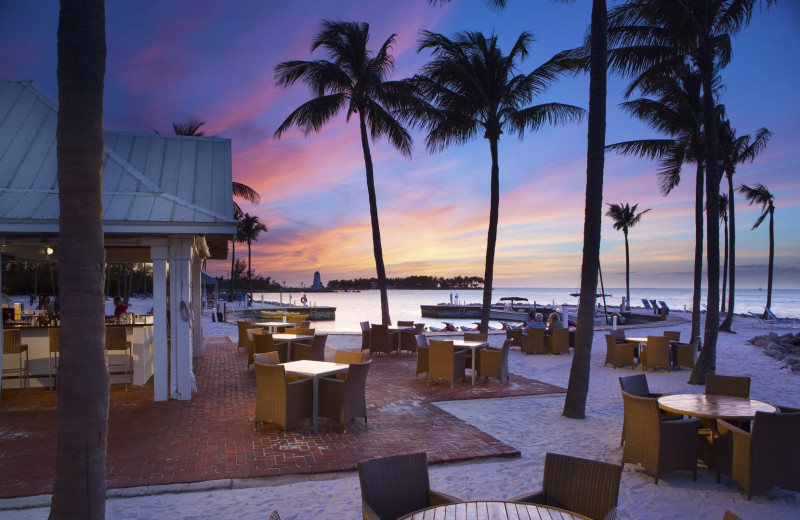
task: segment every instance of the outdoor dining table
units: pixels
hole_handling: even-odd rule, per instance
[[[475,341],[453,340],[453,344],[454,348],[467,348],[471,350],[472,362],[471,370],[472,372],[472,385],[475,385],[476,381],[476,361],[477,355],[476,350],[479,348],[484,348],[489,346],[489,342]]]
[[[281,343],[285,342],[288,344],[287,353],[287,359],[291,359],[291,347],[293,342],[298,341],[313,341],[313,335],[300,335],[280,333],[275,333],[277,334],[272,334],[273,340],[277,343]]]
[[[286,322],[279,321],[270,321],[266,322],[254,322],[253,327],[268,328],[270,333],[276,333],[278,329],[292,328],[298,326],[294,323]]]
[[[657,398],[659,407],[669,412],[701,418],[710,419],[722,419],[728,421],[752,421],[757,411],[774,413],[778,411],[777,407],[767,403],[753,399],[729,396],[698,394],[672,394]]]
[[[318,433],[319,384],[319,377],[331,375],[348,371],[350,365],[329,362],[306,360],[301,360],[281,364],[287,374],[313,378],[312,430],[312,433]]]
[[[398,356],[400,352],[400,347],[402,343],[401,336],[402,332],[413,332],[416,328],[412,326],[389,326],[388,330],[390,334],[390,338],[392,333],[396,333],[394,339],[394,343],[393,347],[395,348]]]
[[[630,343],[638,343],[641,348],[646,348],[648,337],[625,337],[625,342]],[[670,340],[670,347],[669,351],[670,359],[671,364],[675,365],[676,359],[676,353],[674,347],[680,341]],[[644,364],[642,368],[644,371]],[[672,368],[669,369],[672,370]]]
[[[401,517],[399,520],[465,520],[480,519],[484,520],[551,519],[571,520],[576,519],[582,520],[588,517],[551,506],[514,502],[492,501],[471,501],[435,506],[420,510]]]

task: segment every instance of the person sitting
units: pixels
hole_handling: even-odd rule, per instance
[[[118,316],[127,312],[129,306],[123,303],[122,298],[118,296],[114,298],[113,302],[115,306],[114,313],[115,316]]]
[[[564,328],[564,325],[560,318],[559,314],[557,312],[553,312],[548,316],[547,328],[548,332],[552,332],[552,330],[559,328]]]
[[[537,312],[525,328],[527,332],[527,330],[533,328],[546,328],[546,326],[543,322],[543,315]]]

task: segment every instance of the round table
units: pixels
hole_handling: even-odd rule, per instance
[[[752,399],[728,396],[697,394],[674,394],[660,397],[658,401],[660,408],[673,413],[708,419],[722,419],[732,421],[751,421],[757,411],[774,413],[778,411],[777,407],[764,402]]]
[[[514,502],[492,501],[472,501],[431,507],[414,512],[404,516],[399,520],[463,520],[472,519],[501,520],[527,518],[554,518],[549,512],[559,512],[561,520],[587,520],[588,517],[550,506]]]

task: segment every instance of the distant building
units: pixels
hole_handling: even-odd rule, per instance
[[[310,289],[322,290],[324,287],[322,283],[319,271],[315,271],[314,276],[313,283],[311,284]]]

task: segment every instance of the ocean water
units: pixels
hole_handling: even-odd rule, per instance
[[[254,293],[254,299],[267,301],[290,302],[300,305],[300,298],[305,294],[308,300],[308,306],[333,306],[337,308],[335,321],[324,321],[316,322],[317,331],[357,331],[360,321],[381,322],[381,314],[379,290],[369,290],[358,292],[313,293],[292,292],[276,293]],[[482,289],[465,290],[388,290],[390,316],[393,322],[400,320],[422,321],[431,326],[442,326],[436,318],[421,318],[420,305],[432,305],[451,301],[451,296],[465,303],[480,303],[482,299]],[[511,296],[526,297],[530,302],[545,305],[577,304],[577,298],[570,295],[576,288],[510,288],[498,287],[493,290],[493,303],[504,297]],[[664,288],[631,288],[632,307],[642,307],[641,298],[652,299],[666,302],[672,312],[682,312],[685,308],[691,311],[692,289]],[[772,290],[772,310],[780,317],[800,318],[800,290],[792,289]],[[766,301],[766,291],[751,289],[740,289],[736,291],[735,313],[762,312]],[[608,306],[618,307],[625,292],[625,288],[606,288]],[[475,320],[448,320],[460,325],[471,325]],[[702,302],[706,302],[706,292],[703,290]],[[500,326],[499,322],[490,322],[491,326]],[[598,302],[602,303],[602,298],[598,298]]]

